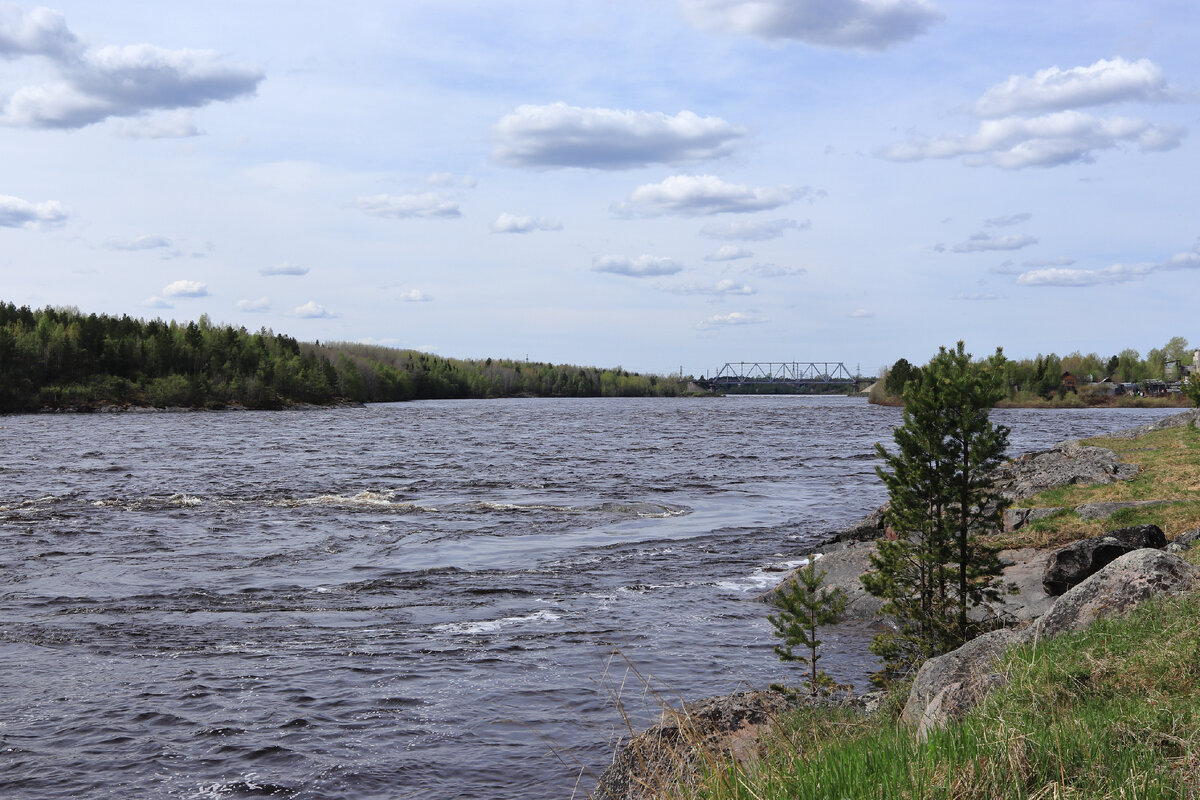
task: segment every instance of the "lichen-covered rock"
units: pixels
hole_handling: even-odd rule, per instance
[[[1108,435],[1110,438],[1133,439],[1151,432],[1194,424],[1200,424],[1200,408],[1193,408],[1177,414],[1157,420],[1154,422]]]
[[[1173,553],[1183,552],[1191,549],[1200,538],[1200,527],[1182,533],[1177,536],[1167,545],[1166,550]]]
[[[760,729],[789,708],[794,703],[781,693],[770,691],[746,691],[685,704],[681,710],[665,709],[659,723],[636,735],[617,752],[613,762],[601,775],[593,797],[597,800],[642,800],[659,796],[665,790],[685,785],[695,773],[705,757],[749,759],[757,753],[757,736]]]
[[[1002,681],[995,669],[996,661],[1011,644],[1026,640],[1027,632],[1008,629],[1001,629],[977,637],[956,650],[927,660],[918,671],[901,715],[902,721],[917,728],[919,736],[924,737],[928,732],[962,716],[974,707],[987,690]]]
[[[998,630],[977,638],[954,651],[928,660],[919,670],[902,714],[902,720],[916,727],[921,736],[951,720],[960,718],[974,708],[989,689],[1004,682],[1004,675],[996,670],[996,663],[1005,650],[1012,646],[1085,628],[1099,617],[1127,613],[1150,596],[1179,594],[1200,588],[1200,568],[1194,567],[1175,555],[1153,549],[1140,549],[1123,555],[1057,599],[1052,607],[1031,626],[1018,630]]]
[[[1053,607],[1032,626],[1033,638],[1052,637],[1065,632],[1083,629],[1099,617],[1127,613],[1148,597],[1155,595],[1172,595],[1194,590],[1200,585],[1200,570],[1174,554],[1154,549],[1139,549],[1121,556],[1096,573],[1058,598]]]
[[[1136,465],[1122,463],[1113,451],[1105,448],[1084,446],[1076,442],[1066,442],[1048,450],[1027,453],[1004,464],[995,472],[995,487],[1007,498],[1014,501],[1027,498],[1047,489],[1070,485],[1088,485],[1105,484],[1133,478],[1138,470]]]
[[[1052,596],[1061,595],[1124,554],[1144,548],[1162,549],[1168,543],[1162,530],[1154,525],[1140,525],[1120,529],[1101,536],[1076,541],[1056,551],[1051,555],[1044,572],[1043,585],[1045,592]]]

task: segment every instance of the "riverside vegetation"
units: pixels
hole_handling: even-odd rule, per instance
[[[1054,353],[1023,359],[1006,359],[1004,363],[1004,384],[1006,391],[996,402],[996,407],[1032,407],[1065,408],[1108,405],[1126,407],[1187,406],[1189,401],[1181,395],[1155,397],[1126,394],[1114,396],[1091,384],[1105,380],[1118,383],[1138,383],[1170,380],[1172,375],[1179,376],[1183,368],[1191,366],[1194,353],[1184,336],[1171,337],[1161,348],[1152,348],[1144,357],[1135,349],[1126,349],[1106,359],[1095,353],[1083,354],[1077,351],[1061,357]],[[881,379],[873,385],[869,396],[872,403],[884,405],[901,405],[904,384],[923,369],[902,358],[882,371]],[[1078,390],[1072,391],[1064,385],[1062,378],[1068,371],[1079,381]]]
[[[415,351],[346,343],[307,343],[264,329],[257,332],[212,323],[206,315],[186,324],[83,313],[73,308],[32,309],[0,302],[0,412],[139,406],[213,408],[235,405],[250,408],[278,408],[291,405],[517,396],[675,396],[687,389],[681,379],[609,369],[504,360],[460,360]]]
[[[1148,581],[1150,597],[1122,618],[1122,602],[1102,592],[1094,601],[1100,620],[1057,636],[1036,634],[1042,621],[1018,632],[996,631],[1013,643],[982,676],[983,698],[941,726],[913,725],[909,680],[898,680],[874,700],[872,714],[853,701],[795,704],[781,709],[776,701],[759,701],[760,716],[742,723],[744,734],[733,733],[734,747],[709,733],[692,741],[688,765],[640,796],[720,800],[755,800],[805,798],[1200,798],[1200,597],[1194,589],[1155,596],[1156,577],[1116,577],[1117,583]],[[1124,462],[1138,465],[1135,477],[1097,485],[1060,485],[1022,499],[1022,505],[1049,513],[1017,529],[980,536],[981,545],[1010,548],[1050,548],[1138,524],[1158,524],[1186,561],[1175,562],[1200,577],[1200,548],[1188,549],[1200,536],[1200,416],[1190,411],[1163,427],[1083,441],[1082,445],[1109,448]],[[1109,504],[1101,516],[1083,512]],[[1129,555],[1156,554],[1168,560],[1176,557],[1144,550]]]

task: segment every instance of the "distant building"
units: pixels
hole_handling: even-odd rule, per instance
[[[1078,384],[1076,377],[1069,371],[1062,374],[1062,384],[1065,391],[1073,393],[1076,393]]]

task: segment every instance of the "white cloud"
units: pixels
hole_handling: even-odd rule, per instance
[[[168,115],[149,117],[140,117],[121,121],[116,127],[117,133],[125,138],[144,139],[188,138],[203,135],[203,131],[199,128],[191,115],[184,112],[176,112]]]
[[[1008,169],[1019,169],[1032,166],[1047,167],[1077,162],[1091,163],[1097,151],[1114,148],[1123,144],[1134,145],[1142,152],[1163,151],[1176,148],[1186,134],[1186,129],[1172,125],[1156,125],[1140,119],[1121,117],[1100,119],[1075,111],[1063,111],[1034,118],[1012,117],[983,121],[975,133],[968,136],[947,134],[931,139],[912,139],[907,143],[886,148],[878,153],[889,160],[900,161],[964,157],[964,163],[973,166],[990,165]]]
[[[984,225],[991,227],[1008,227],[1020,224],[1029,221],[1033,214],[1026,212],[1016,214],[995,217],[984,220]]]
[[[270,302],[267,296],[253,300],[239,300],[236,304],[237,310],[245,312],[262,312],[270,310]]]
[[[1031,77],[1015,75],[987,90],[974,105],[975,114],[983,118],[1001,117],[1017,113],[1054,111],[1132,101],[1154,102],[1172,99],[1173,95],[1160,68],[1147,59],[1131,62],[1119,57],[1110,60],[1100,59],[1092,65],[1062,69],[1056,66],[1035,72]]]
[[[701,235],[712,239],[739,241],[765,241],[781,237],[789,229],[807,230],[811,228],[811,222],[806,220],[802,223],[789,219],[777,219],[769,221],[749,220],[737,220],[719,223],[706,223],[700,230]]]
[[[857,318],[861,319],[866,318],[871,318],[875,316],[874,312],[869,310],[860,308],[852,312],[849,316],[852,318]]]
[[[944,17],[934,6],[924,0],[680,0],[683,11],[698,27],[709,31],[754,36],[770,41],[795,40],[819,46],[879,51],[898,43],[908,41],[925,32]]]
[[[195,298],[208,296],[209,293],[206,284],[201,282],[184,280],[178,280],[163,288],[162,293],[168,297],[184,297]]]
[[[144,307],[156,309],[169,309],[174,307],[169,301],[162,297],[156,296],[152,296],[142,301],[140,305]]]
[[[1029,286],[1084,287],[1131,282],[1141,280],[1152,274],[1167,271],[1200,269],[1200,244],[1195,249],[1176,254],[1159,263],[1125,264],[1119,263],[1095,270],[1051,267],[1024,272],[1018,276],[1017,283]]]
[[[1037,238],[1027,235],[1018,235],[998,236],[980,232],[972,235],[966,240],[955,245],[950,249],[957,253],[967,253],[989,251],[1004,251],[1020,249],[1038,242]]]
[[[803,266],[782,266],[768,263],[764,264],[761,263],[743,267],[742,272],[751,273],[758,276],[766,278],[780,278],[792,275],[808,275],[809,270],[805,270]]]
[[[727,279],[722,279],[711,285],[699,284],[686,284],[666,288],[666,291],[676,294],[687,295],[711,295],[715,296],[730,295],[750,295],[755,294],[755,290],[750,286]]]
[[[322,306],[313,301],[309,301],[303,305],[295,308],[292,313],[297,317],[306,318],[330,318],[335,316]]]
[[[955,300],[972,301],[991,301],[999,299],[999,295],[992,293],[961,293],[955,296]]]
[[[728,261],[752,257],[753,253],[745,248],[735,245],[724,245],[705,256],[705,261],[716,262]]]
[[[172,247],[172,241],[165,237],[153,235],[145,235],[130,240],[112,239],[107,240],[104,246],[109,249],[124,251],[134,251]]]
[[[985,91],[972,109],[982,119],[974,133],[965,135],[950,133],[930,138],[914,137],[904,144],[884,148],[877,152],[883,158],[900,161],[961,157],[968,166],[988,165],[1009,169],[1093,162],[1098,151],[1124,146],[1136,147],[1141,153],[1166,151],[1178,147],[1188,130],[1175,124],[1157,124],[1135,117],[1098,118],[1076,110],[1119,102],[1154,102],[1175,99],[1177,92],[1168,86],[1161,70],[1146,58],[1135,62],[1119,58],[1064,70],[1054,67],[1036,72],[1032,77],[1013,76]]]
[[[302,276],[308,274],[310,268],[301,266],[288,262],[283,262],[278,264],[260,269],[259,273],[264,276]]]
[[[40,7],[24,14],[15,4],[3,3],[0,7],[0,58],[13,58],[24,55],[40,55],[55,59],[66,59],[78,50],[80,46],[77,38],[68,28],[62,15],[49,9]]]
[[[14,196],[0,194],[0,227],[22,227],[32,229],[53,226],[63,223],[67,219],[68,213],[58,201],[47,201],[39,203],[33,203]]]
[[[442,193],[423,193],[419,194],[392,195],[384,194],[356,198],[354,205],[361,210],[373,216],[396,219],[417,218],[432,218],[451,219],[460,217],[461,213],[458,203],[449,195]]]
[[[399,298],[406,302],[427,302],[432,300],[432,297],[420,290],[416,289],[411,289],[400,292]]]
[[[563,227],[562,222],[557,220],[514,215],[503,211],[490,226],[491,230],[496,233],[529,233],[537,230],[544,231],[560,231]]]
[[[20,87],[10,95],[0,115],[0,123],[22,127],[76,129],[114,117],[135,117],[150,111],[200,107],[213,102],[232,100],[255,92],[265,75],[257,69],[230,64],[214,51],[186,49],[170,50],[147,44],[109,46],[56,60],[60,75],[50,82]]]
[[[795,188],[789,186],[753,187],[742,184],[731,184],[711,175],[676,175],[656,184],[646,184],[638,187],[631,193],[628,202],[615,205],[613,211],[619,215],[639,214],[649,216],[668,214],[695,216],[725,213],[749,213],[777,208],[806,196],[819,196],[823,194],[807,187]]]
[[[631,277],[645,277],[671,275],[682,271],[683,266],[671,258],[642,255],[635,258],[617,255],[608,255],[594,258],[591,269],[598,272],[604,272],[623,275]]]
[[[799,267],[785,267],[772,263],[756,263],[752,265],[744,268],[740,272],[755,274],[763,277],[772,278],[807,274],[807,269]]]
[[[731,312],[727,314],[711,316],[696,325],[702,329],[718,327],[760,324],[767,323],[768,319],[756,313],[738,312]]]
[[[599,108],[580,108],[560,102],[548,105],[523,105],[499,120],[494,129],[497,142],[493,154],[495,161],[512,166],[541,168],[574,167],[601,169],[628,169],[657,164],[695,163],[728,155],[746,134],[745,130],[716,117],[702,117],[686,109],[672,117],[663,113]]]

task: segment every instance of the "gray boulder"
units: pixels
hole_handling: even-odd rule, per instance
[[[1134,439],[1151,432],[1194,424],[1200,424],[1200,408],[1195,408],[1157,420],[1155,422],[1111,434],[1108,438]]]
[[[996,667],[1000,657],[1007,648],[1085,628],[1101,616],[1128,613],[1141,602],[1154,595],[1173,595],[1197,590],[1200,586],[1200,569],[1189,564],[1176,555],[1153,549],[1140,549],[1123,555],[1056,600],[1053,606],[1032,625],[1020,630],[998,630],[979,637],[950,653],[930,659],[918,671],[901,717],[903,721],[916,727],[922,737],[932,730],[968,713],[990,689],[1005,682],[1006,678]]]
[[[918,737],[923,738],[931,731],[963,716],[973,708],[990,688],[1003,682],[1003,677],[996,670],[996,662],[1008,647],[1026,641],[1028,637],[1028,629],[1021,631],[1002,629],[979,636],[954,651],[927,660],[918,671],[901,716],[902,721],[917,728]]]
[[[792,702],[781,694],[769,691],[747,691],[685,704],[682,709],[665,708],[659,723],[634,736],[617,752],[612,763],[601,775],[593,797],[597,800],[639,800],[661,796],[666,790],[687,785],[705,762],[714,758],[722,761],[731,757],[741,760],[751,758],[757,749],[757,736],[761,728],[792,706]]]
[[[1183,552],[1192,548],[1200,537],[1200,527],[1198,527],[1180,534],[1168,544],[1166,550],[1173,553]]]
[[[846,592],[848,603],[842,618],[849,621],[871,621],[878,617],[883,600],[867,593],[860,580],[861,576],[871,569],[870,556],[877,551],[874,541],[848,545],[824,554],[816,563],[817,569],[827,572],[822,585],[829,589],[840,588]],[[794,571],[786,576],[777,587],[763,594],[759,599],[769,603],[773,601],[779,587],[787,584],[795,575]]]
[[[1173,595],[1195,590],[1200,584],[1200,570],[1176,555],[1153,549],[1139,549],[1121,556],[1093,575],[1058,598],[1051,610],[1038,619],[1032,627],[1032,638],[1053,637],[1064,632],[1080,630],[1102,616],[1126,614],[1151,595]]]
[[[1051,555],[1043,576],[1043,586],[1046,593],[1052,596],[1061,595],[1124,554],[1143,548],[1161,549],[1167,545],[1165,535],[1156,525],[1140,525],[1117,530],[1102,536],[1080,540],[1058,550]]]
[[[1137,473],[1137,465],[1122,463],[1114,451],[1104,448],[1084,446],[1076,442],[1065,442],[1048,450],[1031,452],[1015,458],[998,468],[995,474],[995,487],[1007,498],[1014,501],[1030,497],[1044,490],[1069,485],[1086,485],[1105,484],[1133,478]]]

